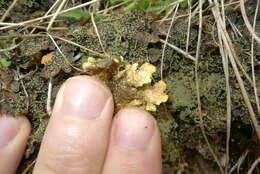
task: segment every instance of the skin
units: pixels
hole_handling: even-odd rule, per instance
[[[88,173],[95,174],[161,174],[161,149],[160,134],[154,118],[147,112],[134,108],[125,108],[120,111],[113,117],[114,113],[114,107],[112,95],[109,89],[99,81],[91,77],[85,76],[78,76],[69,79],[63,84],[57,95],[52,115],[45,133],[34,169],[32,174],[84,174]],[[31,128],[29,121],[24,116],[12,117],[4,115],[0,116],[0,129],[7,130],[0,133],[0,173],[11,174],[15,173],[24,152]]]

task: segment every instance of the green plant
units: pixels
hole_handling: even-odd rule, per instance
[[[80,10],[74,10],[66,13],[61,16],[63,16],[71,18],[80,19],[88,17],[90,17],[90,13],[79,9]]]
[[[121,3],[125,2],[126,4],[125,10],[140,10],[148,12],[152,12],[160,14],[160,13],[169,11],[172,7],[171,4],[177,1],[175,0],[108,0],[108,1],[111,6]],[[187,8],[188,5],[188,1],[186,0],[182,2],[181,1],[180,6],[183,8]]]
[[[9,67],[11,65],[11,61],[8,61],[8,60],[4,58],[0,58],[0,65],[4,67]]]

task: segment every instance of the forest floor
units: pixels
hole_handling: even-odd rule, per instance
[[[67,2],[57,17],[50,15],[56,12],[60,4],[53,0],[26,0],[15,2],[7,0],[0,0],[0,113],[6,113],[14,115],[25,114],[32,123],[33,129],[28,146],[18,173],[31,173],[51,110],[57,92],[62,83],[70,77],[82,74],[96,76],[110,87],[114,96],[117,110],[128,105],[133,105],[150,111],[156,118],[161,131],[163,150],[163,174],[184,173],[200,174],[229,173],[246,173],[253,169],[256,174],[260,174],[260,166],[256,164],[260,157],[260,128],[259,124],[260,118],[259,98],[260,90],[260,14],[259,1],[254,0],[227,2],[222,4],[217,1],[195,1],[190,5],[180,5],[181,1],[172,3],[156,12],[147,12],[148,8],[129,10],[126,5],[129,1],[113,5],[109,1]],[[127,84],[119,73],[131,71],[138,74],[144,66],[152,68],[150,72],[151,82],[141,82],[137,84]],[[148,89],[156,91],[154,97],[158,103],[146,99],[144,91]],[[76,9],[75,11],[63,13],[64,9]]]

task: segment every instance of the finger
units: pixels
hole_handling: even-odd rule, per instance
[[[3,174],[15,174],[18,166],[23,155],[26,145],[30,133],[31,127],[29,121],[24,116],[14,117],[3,115],[1,115],[0,118],[0,169],[0,173]]]
[[[108,139],[110,132],[113,109],[113,101],[111,93],[107,87],[97,80],[87,76],[79,76],[68,79],[61,88],[57,96],[54,108],[54,110],[45,134],[34,171],[34,174],[83,174],[87,173],[96,174],[100,173],[103,163],[108,143]]]
[[[155,121],[152,116],[148,113],[144,111],[133,108],[128,108],[120,111],[115,118],[113,122],[110,141],[108,152],[103,170],[103,174],[161,174],[161,149],[160,136],[158,128]]]

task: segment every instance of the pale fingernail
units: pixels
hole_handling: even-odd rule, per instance
[[[149,144],[151,138],[154,133],[155,128],[155,124],[153,119],[152,118],[147,112],[140,110],[132,108],[128,108],[123,110],[118,113],[118,116],[116,122],[114,133],[115,142],[119,145],[123,147],[137,149],[145,149]]]
[[[54,113],[63,116],[72,116],[90,119],[98,117],[101,113],[104,107],[108,100],[112,96],[108,89],[95,79],[89,78],[85,76],[77,76],[79,77],[74,77],[67,80],[60,90],[57,97],[54,108]]]
[[[0,117],[0,148],[2,148],[4,147],[17,135],[18,131],[18,125],[17,121],[14,117],[3,115],[1,116]]]

